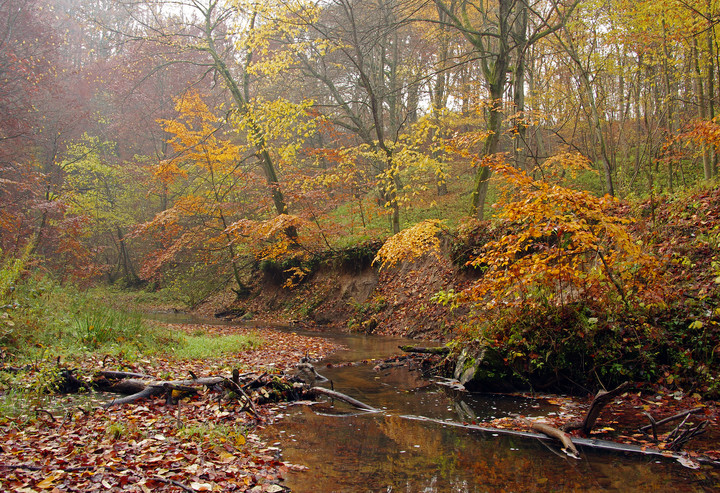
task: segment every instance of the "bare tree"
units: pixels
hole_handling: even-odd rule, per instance
[[[466,0],[434,0],[446,16],[447,22],[460,32],[471,44],[476,54],[474,58],[480,64],[489,96],[486,126],[488,135],[481,152],[483,157],[497,153],[503,128],[503,117],[505,93],[512,80],[507,75],[515,73],[514,100],[518,111],[524,111],[525,55],[530,46],[561,28],[573,11],[579,0],[571,0],[566,7],[553,0],[543,8],[526,0],[499,0],[495,2],[477,2]],[[477,171],[471,204],[472,211],[480,220],[483,216],[491,171],[488,166],[481,166]]]

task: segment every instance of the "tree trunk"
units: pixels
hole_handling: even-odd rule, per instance
[[[217,52],[214,41],[212,37],[211,12],[208,11],[206,15],[205,40],[207,44],[207,51],[213,59],[213,66],[220,75],[231,94],[240,115],[247,120],[249,137],[257,152],[260,165],[264,173],[277,215],[288,214],[288,209],[278,178],[272,158],[267,149],[267,143],[262,130],[250,114],[247,86],[244,94],[225,62]],[[292,239],[297,239],[297,231],[293,226],[286,229],[286,235]]]

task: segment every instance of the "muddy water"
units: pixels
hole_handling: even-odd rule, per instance
[[[290,406],[285,411],[286,416],[263,433],[282,450],[283,461],[307,466],[309,471],[288,473],[284,484],[296,492],[401,492],[593,491],[716,491],[720,486],[720,476],[713,470],[689,470],[672,461],[583,450],[581,460],[569,458],[549,444],[522,437],[512,437],[456,427],[452,423],[505,416],[511,413],[542,415],[556,412],[552,406],[541,407],[531,400],[490,395],[460,393],[420,379],[416,372],[400,369],[375,372],[372,363],[354,366],[336,366],[344,362],[385,357],[398,352],[397,346],[408,341],[387,338],[323,334],[347,346],[349,350],[336,353],[316,365],[319,372],[332,380],[335,389],[381,409],[379,414],[359,414],[342,403],[307,406]],[[412,419],[408,416],[433,418],[434,422]]]

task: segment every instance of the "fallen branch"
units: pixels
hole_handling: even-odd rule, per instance
[[[244,390],[242,386],[239,385],[237,376],[234,369],[233,376],[233,380],[226,379],[225,383],[236,391],[246,400],[247,407],[251,412],[255,418],[260,420],[262,419],[258,413],[251,398],[247,394]]]
[[[20,469],[30,471],[42,471],[47,468],[54,470],[61,470],[65,472],[78,472],[83,471],[92,470],[97,468],[97,466],[88,466],[66,467],[51,465],[47,466],[39,466],[28,464],[0,464],[0,468],[13,470]]]
[[[650,429],[675,420],[686,417],[687,415],[702,411],[706,408],[703,407],[697,407],[692,409],[684,411],[672,416],[664,418],[655,422],[654,418],[649,425],[642,426],[639,431],[646,433]],[[648,417],[653,418],[649,414],[645,413]],[[654,421],[654,426],[652,425]]]
[[[645,411],[642,413],[647,416],[650,421],[650,425],[649,425],[652,429],[653,434],[653,438],[656,444],[658,442],[658,438],[657,427],[658,423],[657,422],[651,414]]]
[[[566,433],[559,429],[545,423],[531,422],[531,429],[544,434],[549,437],[555,438],[561,442],[565,451],[570,455],[576,458],[579,458],[579,453],[570,436]]]
[[[160,476],[154,476],[150,479],[161,482],[178,487],[188,492],[193,493],[196,491],[180,482],[170,479],[164,478]]]
[[[582,421],[576,421],[565,424],[562,428],[564,432],[580,429],[586,435],[590,435],[593,428],[603,408],[613,399],[627,390],[632,385],[628,382],[624,382],[613,390],[609,391],[599,391],[594,398],[586,415]]]
[[[704,421],[693,427],[678,433],[680,426],[673,431],[667,441],[669,442],[668,449],[675,451],[679,451],[683,446],[686,443],[692,438],[705,432],[705,427],[706,429],[708,421]],[[670,442],[671,437],[674,439]]]
[[[322,387],[313,387],[309,389],[309,393],[316,396],[319,394],[325,395],[330,397],[336,399],[343,401],[359,409],[371,412],[378,412],[378,409],[375,408],[353,398],[339,392]]]
[[[164,393],[163,387],[158,387],[148,386],[139,392],[119,399],[114,399],[102,406],[108,408],[114,405],[119,405],[124,404],[131,403],[144,398],[148,398],[156,395],[160,395]]]

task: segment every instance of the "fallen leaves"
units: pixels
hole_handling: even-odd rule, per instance
[[[285,491],[278,483],[285,472],[302,468],[281,463],[278,449],[268,448],[252,430],[259,425],[258,419],[246,412],[241,402],[234,400],[218,402],[219,394],[207,389],[177,405],[165,405],[164,399],[152,399],[133,404],[109,408],[81,409],[71,399],[57,398],[65,408],[51,408],[52,400],[44,406],[52,410],[54,420],[28,416],[0,419],[0,491],[96,491],[119,490],[132,492],[167,491]],[[199,375],[224,374],[228,376],[232,368],[260,370],[272,373],[291,367],[307,354],[316,359],[338,347],[326,340],[277,331],[229,327],[201,326],[207,334],[257,332],[264,342],[262,347],[208,360],[178,361],[168,357],[146,358],[135,362],[115,361],[118,367],[155,375],[172,375],[183,377],[192,371]],[[102,358],[97,356],[78,363],[87,373],[103,367]],[[257,408],[261,422],[270,422],[276,409],[268,405]],[[196,331],[199,326],[172,326],[175,330]]]

